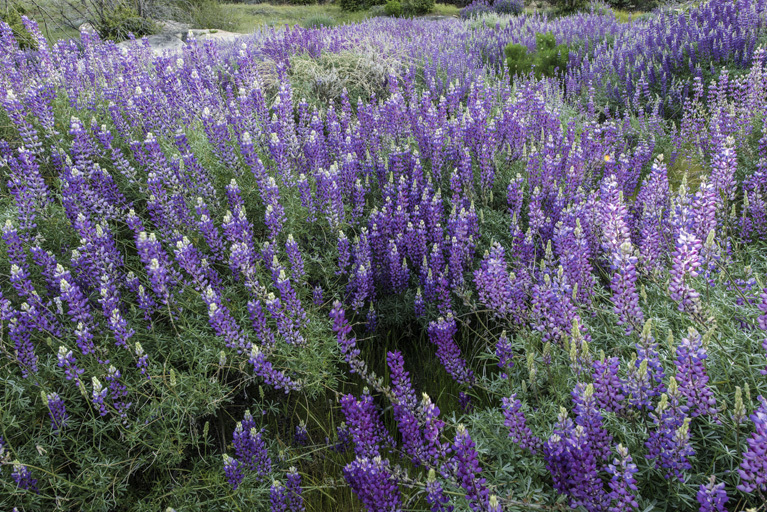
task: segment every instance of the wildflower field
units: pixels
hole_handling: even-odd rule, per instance
[[[145,41],[124,48],[84,31],[79,40],[46,41],[33,21],[23,19],[29,35],[21,45],[8,24],[0,28],[0,510],[187,511],[713,511],[767,511],[767,6],[767,0],[712,0],[675,9],[663,8],[620,24],[606,5],[559,17],[476,3],[458,19],[380,18],[328,28],[264,28],[233,42],[187,40],[183,50],[156,55]]]

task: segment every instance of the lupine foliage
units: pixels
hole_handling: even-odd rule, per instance
[[[767,53],[758,44],[767,10],[766,0],[703,3],[684,12],[658,11],[641,20],[619,25],[607,8],[553,20],[538,14],[503,18],[503,24],[472,21],[379,20],[333,28],[263,30],[230,45],[190,40],[180,52],[156,55],[140,41],[125,51],[91,34],[49,46],[33,21],[23,20],[38,49],[20,49],[8,24],[0,23],[0,171],[3,179],[0,266],[0,507],[4,509],[178,510],[514,510],[530,505],[541,510],[719,510],[764,504],[767,432],[767,292],[764,236],[767,231]],[[353,51],[397,63],[370,97],[351,97],[345,89],[326,104],[295,95],[296,61]],[[534,50],[537,33],[570,49],[560,78],[509,77],[503,50],[510,42]]]

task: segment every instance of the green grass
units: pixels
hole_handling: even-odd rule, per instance
[[[224,15],[229,21],[231,25],[230,31],[248,33],[263,26],[301,25],[305,20],[322,16],[331,16],[338,24],[360,22],[368,17],[367,11],[349,12],[342,11],[338,5],[281,5],[259,4],[255,5],[235,4],[222,4]]]
[[[368,11],[346,12],[336,5],[281,5],[259,4],[255,5],[233,4],[223,4],[222,9],[231,26],[228,30],[235,32],[248,33],[263,26],[304,25],[307,20],[320,17],[332,17],[336,24],[354,23],[362,21],[370,17]],[[458,14],[459,9],[453,5],[436,4],[434,10],[430,15],[454,16]]]
[[[430,15],[458,16],[461,9],[454,5],[436,3],[434,9]]]
[[[326,19],[336,25],[360,22],[371,17],[368,10],[353,12],[342,11],[338,5],[329,4],[299,5],[272,5],[267,3],[254,5],[222,3],[215,13],[216,23],[204,23],[206,27],[242,33],[250,33],[264,26],[279,26],[290,25],[312,26],[314,20]],[[30,7],[29,12],[38,22],[43,33],[50,41],[79,37],[78,30],[67,27],[59,17],[54,5],[48,0],[44,0],[38,4]],[[460,9],[455,6],[437,3],[429,16],[457,16]],[[201,25],[196,19],[195,25]]]
[[[639,11],[627,11],[618,9],[614,9],[613,11],[615,15],[616,19],[619,23],[627,23],[638,18],[645,13]]]

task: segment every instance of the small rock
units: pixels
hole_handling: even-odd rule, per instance
[[[161,33],[184,33],[192,27],[188,24],[182,23],[172,20],[166,20],[158,22],[158,24]]]

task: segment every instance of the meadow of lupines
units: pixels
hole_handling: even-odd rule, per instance
[[[475,510],[763,510],[767,499],[767,265],[767,52],[760,47],[767,14],[766,0],[703,3],[682,13],[662,11],[623,25],[604,7],[561,19],[534,15],[438,21],[390,19],[322,29],[265,29],[228,46],[191,39],[181,52],[157,56],[139,41],[127,52],[90,34],[49,46],[30,20],[39,48],[20,51],[7,25],[0,25],[0,169],[3,174],[0,265],[0,506],[5,510]],[[327,105],[297,94],[294,62],[347,51],[390,63],[380,97],[339,97]],[[534,48],[535,34],[545,31],[571,47],[569,67],[559,79],[510,78],[503,65],[503,47],[511,41]]]

